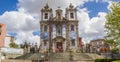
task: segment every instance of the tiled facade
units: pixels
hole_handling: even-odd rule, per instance
[[[54,17],[52,8],[49,8],[49,6],[47,3],[45,7],[44,5],[44,8],[41,9],[41,15],[40,28],[41,32],[39,33],[41,33],[40,38],[40,43],[41,41],[40,46],[41,47],[40,50],[41,52],[45,52],[51,50],[54,52],[62,52],[69,51],[71,50],[75,52],[78,48],[80,48],[79,40],[78,25],[77,13],[77,9],[75,8],[74,7],[71,3],[68,8],[66,8],[65,12],[65,16],[63,16],[63,10],[58,7],[58,9],[56,11],[56,16]]]
[[[6,34],[6,25],[4,24],[0,24],[0,48],[4,46]]]

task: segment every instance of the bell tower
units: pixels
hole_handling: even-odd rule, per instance
[[[50,30],[49,31],[50,27],[49,24],[50,18],[53,18],[52,9],[51,7],[50,9],[48,4],[46,4],[41,10],[41,15],[40,28],[40,34],[41,32],[40,37],[40,46],[42,50],[47,51],[49,48],[49,35],[50,33],[49,34]]]
[[[53,18],[52,13],[52,9],[50,8],[49,7],[47,3],[44,7],[44,8],[41,9],[41,21],[48,21],[52,16]]]
[[[68,8],[66,8],[66,18],[69,20],[77,20],[77,9],[75,8],[74,7],[70,2],[70,4]]]

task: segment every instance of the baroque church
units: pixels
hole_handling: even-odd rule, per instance
[[[41,14],[40,27],[40,31],[41,29],[40,34],[41,32],[40,37],[40,52],[49,52],[51,49],[51,51],[56,53],[57,52],[64,52],[71,51],[76,52],[79,48],[79,39],[78,24],[77,14],[77,10],[71,3],[68,7],[68,8],[65,9],[65,14],[63,14],[63,11],[59,6],[55,13],[56,14],[54,17],[53,12],[52,7],[51,9],[47,3],[41,10]]]

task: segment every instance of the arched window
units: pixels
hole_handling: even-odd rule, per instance
[[[60,35],[61,33],[61,27],[57,27],[57,34]]]
[[[48,19],[48,13],[45,13],[44,15],[44,19]]]

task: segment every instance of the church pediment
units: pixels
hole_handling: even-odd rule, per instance
[[[56,42],[61,42],[65,41],[65,38],[61,36],[58,36],[54,38],[53,41]]]
[[[49,20],[54,21],[68,21],[68,19],[64,17],[60,18],[62,19],[57,19],[57,17],[54,17]]]

